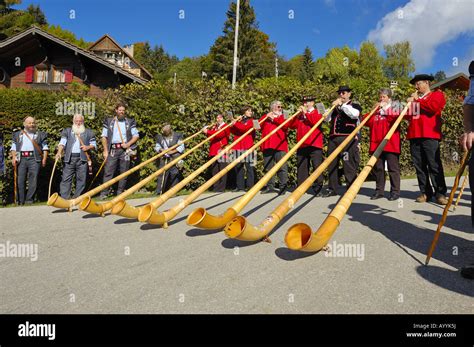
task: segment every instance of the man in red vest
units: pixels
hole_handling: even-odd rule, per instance
[[[387,165],[391,188],[390,192],[389,201],[397,200],[400,195],[400,169],[399,165],[400,147],[400,134],[398,128],[385,146],[373,169],[376,179],[376,191],[370,200],[376,200],[384,197],[385,183],[385,163]],[[370,128],[370,141],[369,154],[372,155],[380,144],[399,115],[399,105],[394,103],[391,98],[393,92],[388,88],[382,88],[380,91],[380,100],[377,110],[367,122],[365,125]],[[368,114],[363,116],[364,119]]]
[[[446,103],[444,95],[441,91],[430,91],[430,82],[434,79],[431,75],[421,74],[416,76],[409,82],[415,86],[416,90],[406,101],[413,103],[408,113],[409,125],[407,131],[407,138],[410,142],[410,149],[417,176],[420,191],[421,195],[416,198],[416,202],[420,203],[429,201],[435,196],[437,204],[446,205],[447,202],[446,194],[447,190],[443,168],[440,156],[440,143],[442,136],[441,132],[442,118],[442,111]]]
[[[211,158],[219,154],[220,151],[224,149],[227,145],[229,141],[230,129],[228,128],[222,131],[221,130],[226,126],[222,115],[218,114],[216,118],[216,123],[209,129],[205,128],[204,131],[207,137],[209,137],[215,134],[220,131],[220,133],[210,140],[209,157]],[[228,157],[225,155],[218,160],[212,164],[211,169],[212,176],[214,176],[226,167]],[[224,192],[226,187],[227,175],[224,175],[221,179],[214,184],[213,189],[214,192]]]
[[[283,127],[262,143],[261,148],[263,153],[264,165],[264,171],[267,172],[288,152],[287,131],[287,127]],[[261,124],[262,139],[286,120],[282,112],[282,106],[280,101],[273,101],[270,106],[270,113],[262,116],[259,121],[260,121],[267,116],[269,117]],[[286,163],[276,172],[279,180],[279,191],[274,188],[274,176],[270,179],[267,185],[260,193],[273,193],[284,194],[287,189],[288,174],[287,163]]]
[[[310,165],[312,164],[314,171],[322,163],[323,155],[322,151],[323,145],[323,134],[319,126],[304,142],[297,150],[297,182],[299,187],[309,176],[310,172]],[[296,129],[296,139],[298,143],[323,116],[314,108],[315,102],[314,104],[315,97],[311,96],[306,96],[302,98],[303,105],[299,109],[301,113],[291,121],[289,127],[295,129]],[[323,175],[320,175],[312,188],[316,196],[320,196],[323,184]]]

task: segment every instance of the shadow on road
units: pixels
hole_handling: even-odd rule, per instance
[[[423,265],[416,268],[417,273],[426,280],[438,286],[451,291],[467,296],[474,297],[474,288],[472,280],[462,278],[459,271],[443,268],[436,266],[423,266]]]

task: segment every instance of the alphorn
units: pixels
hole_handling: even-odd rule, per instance
[[[180,145],[177,144],[161,152],[147,160],[135,166],[129,170],[117,176],[113,179],[103,183],[103,184],[73,199],[66,200],[60,197],[58,193],[55,193],[49,197],[47,204],[48,206],[52,206],[58,208],[67,209],[71,210],[75,206],[83,201],[85,198],[93,196],[97,194],[103,190],[111,186],[123,178],[124,178],[161,157],[170,151],[174,149]],[[181,141],[184,143],[199,135],[203,131],[201,130]]]
[[[174,218],[175,216],[185,208],[195,199],[204,192],[222,177],[225,175],[242,160],[252,153],[256,149],[265,141],[292,120],[292,118],[299,114],[299,111],[298,111],[256,143],[249,149],[234,160],[222,170],[192,193],[186,197],[187,198],[172,208],[162,213],[153,208],[149,205],[144,206],[139,215],[139,221],[143,222],[147,222],[151,224],[158,224],[163,225],[166,229],[167,225],[167,222]],[[261,123],[265,120],[264,118]]]
[[[408,102],[404,109],[392,125],[382,141],[377,148],[359,175],[323,222],[319,229],[313,234],[310,227],[306,224],[302,223],[295,224],[289,228],[285,236],[285,243],[289,249],[310,252],[317,252],[327,245],[329,240],[336,230],[347,211],[358,193],[360,189],[376,163],[384,148],[400,124],[412,103]]]
[[[55,160],[52,171],[49,183],[48,194],[48,200],[51,196],[51,193],[52,183],[55,171],[57,164],[57,163],[59,159],[60,158],[56,157]]]
[[[222,229],[229,222],[239,214],[242,210],[268,182],[276,173],[288,160],[297,150],[321,124],[327,116],[333,110],[335,106],[332,106],[312,127],[289,152],[277,162],[272,169],[267,172],[254,186],[231,207],[227,209],[224,213],[218,216],[211,215],[205,208],[200,207],[189,214],[187,218],[187,224],[193,226],[204,229]]]
[[[455,193],[459,185],[460,178],[465,169],[468,162],[468,158],[471,150],[465,152],[461,161],[459,169],[455,177],[455,180],[447,203],[444,209],[441,219],[439,223],[432,242],[429,249],[425,262],[425,265],[428,265],[436,246],[442,228],[446,220],[448,212],[454,198]]]
[[[263,239],[273,230],[295,204],[305,193],[330,164],[334,160],[338,157],[341,152],[345,149],[378,108],[378,105],[369,113],[353,131],[318,167],[302,184],[295,189],[289,197],[282,201],[278,207],[257,227],[250,224],[245,217],[239,215],[226,224],[224,231],[227,237],[245,241],[255,241]]]
[[[455,211],[459,203],[465,188],[466,187],[469,175],[469,171],[467,169],[465,175],[465,176],[461,186],[460,191],[457,197],[455,204],[454,203],[453,211]]]
[[[190,154],[194,152],[221,132],[226,130],[229,125],[228,125],[219,131],[199,143],[195,146],[171,161],[167,164],[150,175],[137,183],[114,198],[110,201],[103,203],[99,204],[92,200],[91,196],[88,196],[83,199],[79,206],[80,209],[87,212],[104,216],[105,212],[109,210],[118,202],[124,199],[132,194],[175,165]],[[180,143],[176,144],[179,145]]]
[[[229,145],[217,155],[212,158],[193,172],[183,180],[161,195],[156,199],[149,203],[155,210],[163,204],[170,198],[177,194],[185,186],[203,172],[214,163],[229,152],[236,145],[244,139],[244,137],[254,131],[254,128],[250,129],[238,139]],[[113,206],[111,213],[114,214],[133,219],[137,219],[142,207],[137,208],[129,205],[126,201],[122,199]],[[264,122],[267,117],[266,117],[260,121],[260,124]]]

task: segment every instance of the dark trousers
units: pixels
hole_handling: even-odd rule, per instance
[[[225,159],[226,156],[220,158],[215,162],[211,165],[211,170],[212,177],[216,176],[219,172],[223,170],[227,166],[226,157]],[[213,186],[213,191],[216,192],[224,192],[226,187],[227,178],[227,174],[226,174],[217,181]]]
[[[264,172],[270,171],[277,162],[282,159],[286,152],[272,149],[268,149],[263,151],[264,166]],[[277,174],[279,181],[280,187],[286,185],[288,181],[288,167],[286,161],[282,166],[277,172]],[[274,188],[274,176],[267,182],[267,188]]]
[[[236,185],[237,189],[244,190],[247,188],[251,188],[254,184],[254,170],[253,165],[254,155],[253,153],[243,159],[235,167],[236,181]],[[236,159],[247,150],[236,150],[232,152],[231,159]],[[244,178],[246,174],[246,179]]]
[[[76,183],[75,192],[72,198],[75,198],[82,194],[85,188],[87,179],[88,165],[86,161],[82,161],[79,156],[75,156],[70,158],[69,162],[64,164],[61,183],[60,184],[60,196],[65,199],[69,199],[71,194],[72,182],[74,175],[76,178]]]
[[[470,188],[471,192],[471,220],[473,228],[474,228],[474,155],[472,155],[472,150],[470,159],[468,163],[469,183]]]
[[[346,182],[346,187],[349,188],[357,176],[360,159],[358,144],[358,140],[354,139],[347,145],[339,155],[328,167],[328,171],[329,179],[328,188],[333,191],[336,192],[339,185],[338,168],[340,158],[343,162],[343,169]],[[328,145],[328,156],[345,140],[346,136],[335,136],[329,138]]]
[[[130,167],[130,158],[124,154],[126,152],[122,149],[111,149],[105,165],[104,170],[103,183],[107,182],[113,178],[116,170],[119,169],[119,174],[126,172]],[[127,181],[127,176],[118,182],[117,194],[122,193],[125,189]],[[102,196],[108,194],[109,190],[107,189],[101,193]],[[115,154],[112,156],[111,154]]]
[[[37,182],[41,163],[36,161],[34,157],[22,157],[18,165],[18,190],[19,202],[20,204],[29,203],[33,202],[37,187]],[[28,189],[26,193],[26,198],[25,200],[26,180],[28,181]]]
[[[439,141],[434,139],[419,138],[421,139],[416,139],[410,140],[410,147],[413,163],[416,171],[420,192],[427,195],[427,197],[446,195],[447,190],[442,163],[440,156]]]
[[[400,195],[400,175],[399,158],[399,154],[395,153],[387,152],[382,152],[373,169],[374,174],[376,178],[376,193],[382,195],[384,194],[385,186],[385,161],[387,164],[389,177],[391,186],[390,193],[396,195]]]
[[[182,180],[182,174],[176,166],[173,166],[167,170],[162,174],[158,176],[157,181],[157,185],[156,192],[158,195],[167,191],[173,187],[177,184]],[[171,161],[175,158],[166,158],[164,159],[160,159],[159,168],[160,169],[162,168]]]
[[[297,181],[299,186],[309,177],[310,173],[310,162],[312,165],[314,170],[318,169],[317,168],[322,162],[323,157],[322,150],[316,147],[308,146],[297,150]],[[317,179],[315,186],[322,186],[324,177],[321,174]]]

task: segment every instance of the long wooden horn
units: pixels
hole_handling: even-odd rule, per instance
[[[58,208],[71,208],[82,202],[82,201],[88,197],[91,197],[97,194],[103,190],[111,186],[120,180],[135,172],[145,166],[153,162],[178,146],[180,145],[177,144],[161,152],[147,160],[135,166],[129,170],[117,176],[113,179],[108,181],[89,191],[73,199],[67,200],[60,197],[58,193],[55,193],[49,197],[47,204],[48,206],[52,206]],[[188,137],[182,141],[183,143],[188,141],[202,133],[202,129],[194,134]]]
[[[432,242],[429,249],[425,262],[425,265],[429,265],[428,264],[435,249],[442,228],[446,220],[448,212],[454,198],[454,196],[459,184],[460,178],[465,169],[468,162],[468,158],[471,150],[465,152],[461,161],[461,163],[457,173],[455,179],[448,201],[444,209],[441,219],[439,223]]]
[[[220,153],[209,160],[204,164],[166,192],[161,195],[156,199],[149,203],[155,210],[167,201],[167,200],[175,195],[190,182],[202,173],[214,163],[231,151],[232,148],[244,139],[245,135],[249,134],[254,131],[252,127],[246,134],[240,136],[237,140],[230,144],[223,150]],[[139,207],[139,208],[131,206],[124,200],[120,200],[113,206],[111,213],[114,214],[120,215],[127,218],[137,219],[141,209],[145,207]],[[260,123],[263,123],[263,119]]]
[[[359,191],[378,159],[387,143],[394,133],[403,119],[412,102],[408,102],[387,133],[359,175],[336,205],[317,231],[313,234],[310,227],[307,224],[301,223],[296,224],[289,228],[285,237],[285,243],[289,249],[310,252],[316,252],[322,249],[328,242],[340,223]]]
[[[87,212],[97,214],[104,216],[104,213],[112,208],[118,202],[125,199],[132,194],[141,188],[145,186],[164,172],[172,167],[178,163],[178,162],[197,150],[221,132],[226,130],[230,125],[227,125],[217,132],[211,136],[202,141],[195,146],[171,161],[167,164],[133,186],[123,192],[114,198],[110,201],[103,203],[98,204],[92,200],[91,196],[88,196],[83,199],[79,206],[80,209]],[[176,144],[179,145],[180,143]]]
[[[201,207],[195,210],[188,215],[187,220],[188,225],[189,225],[204,229],[221,229],[229,222],[239,214],[242,210],[268,182],[276,173],[290,158],[321,124],[324,120],[333,110],[335,106],[332,106],[312,127],[288,153],[283,157],[243,196],[231,207],[227,209],[224,213],[218,216],[211,215],[206,209]]]
[[[55,160],[51,174],[49,183],[48,196],[48,200],[51,196],[51,193],[52,183],[54,176],[55,171],[59,157],[56,157]]]
[[[351,134],[347,136],[344,140],[318,167],[304,182],[293,191],[291,195],[281,202],[279,206],[275,208],[271,214],[258,226],[254,226],[247,221],[245,217],[239,215],[226,224],[224,231],[228,237],[244,241],[256,241],[265,238],[278,224],[288,212],[313,184],[316,180],[324,171],[339,155],[349,144],[375,112],[378,106],[369,113],[353,131]]]
[[[143,222],[147,222],[151,224],[160,224],[167,228],[167,222],[169,221],[190,204],[195,199],[209,188],[225,175],[234,167],[253,152],[264,142],[293,119],[300,112],[298,111],[283,122],[256,143],[249,149],[234,160],[222,170],[201,186],[177,205],[170,209],[162,213],[153,208],[151,205],[145,205],[139,215],[139,221]],[[267,117],[266,117],[260,121],[260,124],[264,122]],[[252,131],[253,129],[248,130]]]
[[[455,211],[459,203],[464,191],[465,187],[466,187],[469,175],[469,171],[467,170],[466,170],[463,182],[462,183],[459,193],[456,199],[456,201],[453,208],[453,211]]]

